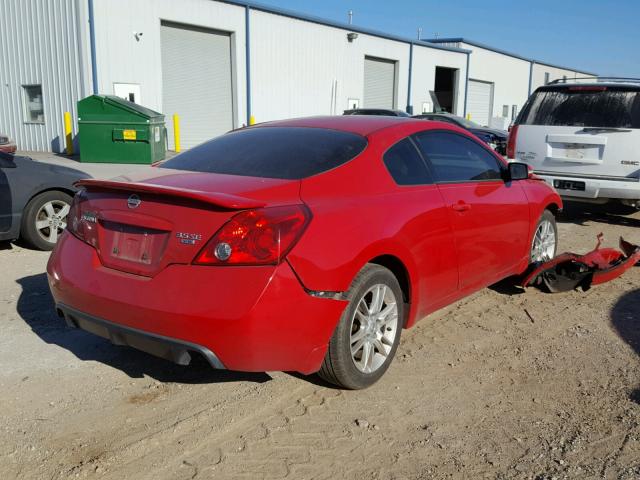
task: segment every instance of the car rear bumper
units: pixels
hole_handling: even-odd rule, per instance
[[[51,291],[57,306],[69,324],[110,339],[113,343],[128,345],[180,363],[188,363],[188,352],[199,352],[215,367],[243,371],[287,370],[311,373],[319,370],[329,340],[347,301],[312,296],[305,291],[286,261],[275,267],[212,267],[185,265],[170,265],[151,279],[103,267],[95,249],[66,232],[54,250],[47,268]]]
[[[17,148],[15,143],[10,142],[5,144],[0,144],[0,152],[2,152],[12,154],[16,152]]]
[[[115,345],[129,346],[146,352],[161,358],[164,358],[180,365],[188,365],[191,359],[190,352],[198,352],[206,359],[213,368],[224,369],[224,366],[213,352],[207,348],[200,345],[139,330],[121,325],[81,312],[59,302],[56,306],[57,311],[65,320],[68,326],[72,328],[78,328],[110,340]]]
[[[634,178],[621,177],[617,179],[615,177],[579,176],[556,174],[548,172],[534,172],[540,177],[546,181],[549,185],[553,186],[562,197],[575,198],[588,200],[607,199],[620,199],[635,200],[640,199],[640,182]],[[584,190],[567,189],[557,186],[558,182],[569,182],[575,184],[584,184]]]

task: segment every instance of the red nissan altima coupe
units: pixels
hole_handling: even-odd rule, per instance
[[[57,311],[69,325],[186,365],[194,352],[203,355],[213,367],[245,371],[297,371],[306,374],[317,372],[326,380],[353,390],[371,385],[386,372],[398,346],[401,331],[428,314],[501,279],[524,272],[530,263],[554,257],[557,235],[554,217],[562,202],[553,189],[529,173],[526,164],[507,163],[474,136],[451,124],[403,118],[347,116],[307,118],[268,123],[225,134],[171,159],[150,173],[108,181],[82,180],[69,215],[68,228],[56,246],[48,265],[48,276]]]

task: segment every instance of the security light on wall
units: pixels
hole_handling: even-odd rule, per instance
[[[133,33],[134,37],[138,42],[140,41],[142,36],[143,36],[143,32],[139,32],[135,31]]]
[[[358,38],[358,33],[353,32],[349,32],[348,34],[347,32],[347,40],[350,42],[354,42],[352,41]]]

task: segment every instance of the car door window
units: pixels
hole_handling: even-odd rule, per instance
[[[473,140],[452,132],[435,131],[419,132],[413,136],[423,155],[431,166],[436,182],[460,182],[498,180],[502,179],[502,168],[498,160],[487,150]]]
[[[399,185],[414,185],[429,184],[433,183],[433,179],[424,161],[413,143],[409,138],[405,138],[397,143],[387,150],[383,157],[384,164],[395,181]]]

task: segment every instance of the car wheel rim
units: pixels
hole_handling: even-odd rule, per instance
[[[353,363],[361,373],[372,373],[378,370],[384,364],[392,350],[397,335],[398,323],[398,308],[395,295],[389,286],[382,284],[376,284],[366,291],[359,299],[351,321],[350,348]]]
[[[56,243],[59,236],[66,227],[66,220],[70,209],[70,205],[63,201],[57,200],[52,200],[41,206],[37,213],[35,221],[35,228],[41,238],[50,243]]]
[[[556,245],[556,233],[553,224],[548,220],[543,220],[536,230],[533,240],[531,251],[531,262],[542,262],[550,260],[554,257]]]

